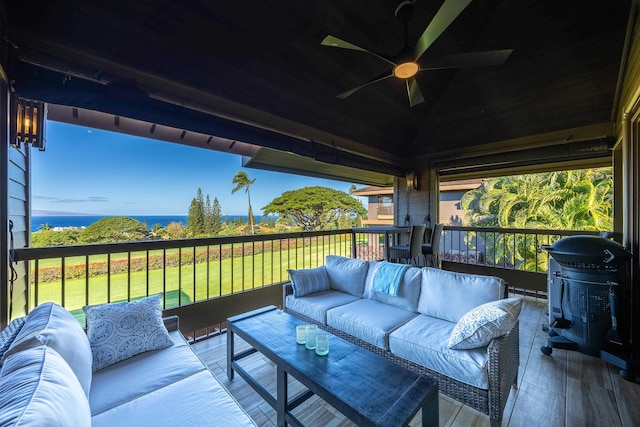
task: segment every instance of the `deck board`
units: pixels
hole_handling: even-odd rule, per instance
[[[551,357],[542,354],[539,349],[546,341],[547,336],[542,327],[547,321],[546,300],[526,297],[520,320],[520,347],[521,363],[517,390],[512,389],[504,412],[502,425],[512,427],[520,426],[569,427],[589,425],[600,425],[629,427],[636,426],[640,417],[640,385],[627,382],[619,377],[617,368],[606,363],[597,358],[570,351],[554,349]],[[271,427],[275,425],[275,411],[259,397],[255,391],[240,378],[229,381],[226,376],[226,334],[193,344],[194,349],[260,427]],[[444,427],[489,426],[488,416],[441,394],[439,404],[440,413],[439,426]],[[305,425],[314,426],[350,427],[355,425],[321,399],[314,397],[295,410]],[[247,369],[275,394],[275,366],[263,356],[257,354],[252,356]],[[411,422],[410,426],[420,426],[421,416],[419,412]],[[290,378],[291,391],[297,391],[302,385]]]

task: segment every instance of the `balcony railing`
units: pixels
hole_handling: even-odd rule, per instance
[[[550,245],[561,238],[572,235],[587,234],[597,235],[599,232],[558,230],[518,229],[463,227],[448,226],[444,228],[440,244],[440,257],[442,261],[489,266],[495,268],[507,269],[546,273],[549,257],[548,253],[542,249],[542,245]]]
[[[135,242],[17,249],[16,259],[30,262],[29,309],[45,301],[53,301],[62,305],[70,311],[84,324],[83,306],[118,301],[128,301],[158,293],[164,294],[163,304],[167,314],[180,314],[182,325],[196,337],[219,328],[227,316],[265,304],[281,305],[281,285],[288,280],[288,269],[313,268],[324,264],[326,255],[339,255],[368,260],[384,259],[384,235],[380,233],[363,233],[350,230],[336,230],[317,232],[306,232],[192,239]],[[440,257],[446,269],[503,276],[507,272],[529,273],[524,280],[508,274],[505,278],[509,283],[537,292],[544,289],[547,253],[539,248],[541,244],[550,244],[559,238],[583,232],[461,227],[446,227],[441,240]]]
[[[287,269],[313,268],[324,264],[325,257],[330,254],[352,256],[351,232],[347,230],[332,231],[170,240],[16,249],[17,260],[30,261],[29,309],[47,300],[59,303],[73,313],[80,322],[84,324],[83,306],[118,301],[127,301],[162,292],[164,308],[170,309],[277,285],[289,279]]]

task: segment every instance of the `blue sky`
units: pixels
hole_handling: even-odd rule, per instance
[[[217,196],[224,215],[247,215],[247,198],[243,189],[232,195],[232,179],[238,171],[245,171],[251,179],[256,179],[250,190],[254,215],[262,214],[260,209],[285,191],[316,185],[325,186],[348,192],[351,183],[277,173],[241,167],[241,156],[189,147],[176,144],[49,121],[46,130],[46,151],[32,150],[32,209],[36,215],[38,210],[95,215],[187,215],[188,208],[199,187],[213,200]]]

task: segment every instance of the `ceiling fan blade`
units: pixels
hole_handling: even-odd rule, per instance
[[[417,61],[431,45],[473,0],[445,0],[445,1],[425,30],[418,40],[414,52],[414,58]]]
[[[427,70],[431,70],[468,67],[501,65],[505,63],[508,58],[514,49],[505,49],[503,50],[498,50],[466,53],[446,55],[439,57],[433,58],[423,61],[420,71]]]
[[[425,101],[417,82],[415,78],[411,77],[413,78],[406,79],[406,83],[407,89],[410,105],[412,107]]]
[[[363,84],[359,86],[347,91],[340,94],[336,96],[337,98],[344,99],[351,95],[362,88],[386,79],[393,76],[392,71],[386,71],[386,72]]]
[[[381,55],[365,49],[351,43],[330,35],[328,35],[322,40],[321,45],[346,49],[354,50],[368,53],[377,57],[393,66],[397,65],[388,59]]]

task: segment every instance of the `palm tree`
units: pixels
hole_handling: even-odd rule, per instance
[[[245,192],[248,198],[248,218],[251,231],[251,234],[254,234],[254,225],[252,209],[250,195],[250,186],[254,183],[256,179],[251,180],[244,171],[238,171],[231,182],[237,186],[232,189],[232,194],[245,187]]]
[[[528,175],[510,176],[487,179],[480,188],[467,192],[461,199],[461,207],[467,211],[467,224],[472,226],[510,228],[585,230],[610,230],[612,226],[612,181],[610,168],[550,172]],[[537,246],[535,242],[524,240],[512,234],[494,236],[490,234],[485,240],[487,256],[497,264],[503,262],[519,263],[521,268],[532,269],[536,263],[543,272],[545,268],[545,258],[536,256]]]

